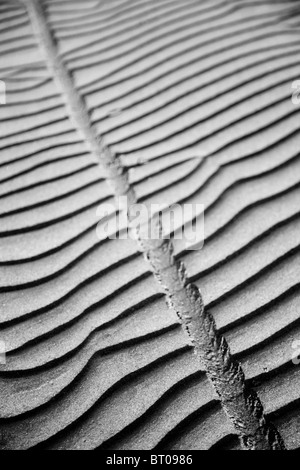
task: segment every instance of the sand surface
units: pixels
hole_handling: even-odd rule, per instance
[[[220,332],[226,337],[234,356],[241,361],[248,382],[258,393],[266,411],[281,434],[288,449],[300,448],[300,367],[292,363],[293,343],[300,340],[300,158],[300,107],[291,103],[292,83],[300,77],[300,14],[291,11],[297,2],[280,0],[106,0],[68,1],[44,0],[50,30],[55,34],[59,51],[98,131],[130,170],[130,178],[140,199],[149,202],[197,203],[205,205],[205,245],[201,251],[185,251],[182,241],[174,240],[176,254],[186,265],[189,276],[199,288]],[[0,338],[6,344],[6,365],[0,365],[0,449],[236,449],[240,444],[206,376],[200,368],[174,312],[167,307],[160,289],[133,240],[99,240],[96,235],[97,207],[114,199],[101,171],[68,117],[65,103],[47,67],[47,60],[39,46],[24,5],[16,0],[0,1],[0,79],[7,83],[7,105],[0,105]]]

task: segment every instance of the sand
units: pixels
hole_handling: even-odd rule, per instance
[[[57,38],[59,51],[73,78],[76,90],[82,95],[96,129],[130,169],[129,176],[138,197],[152,204],[162,200],[205,204],[205,244],[201,251],[185,251],[182,241],[174,239],[175,255],[184,262],[191,280],[200,288],[207,309],[214,317],[219,332],[226,337],[234,357],[240,361],[249,384],[257,391],[267,416],[273,421],[289,449],[300,448],[299,386],[300,368],[292,362],[294,341],[300,340],[299,305],[300,170],[299,151],[299,107],[292,104],[292,82],[300,78],[298,14],[288,15],[292,2],[192,0],[59,2],[47,0],[48,23]],[[97,206],[113,200],[113,193],[105,183],[105,175],[69,119],[63,98],[47,67],[47,58],[39,47],[23,3],[2,0],[0,7],[0,79],[7,83],[7,105],[0,105],[0,310],[0,340],[6,344],[6,365],[0,365],[0,448],[5,449],[202,449],[239,448],[237,436],[204,372],[200,367],[174,312],[166,306],[162,290],[132,240],[99,240],[96,235]]]

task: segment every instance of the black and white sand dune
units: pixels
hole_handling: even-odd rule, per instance
[[[240,449],[236,419],[240,415],[247,439],[258,424],[253,447],[276,446],[281,437],[288,450],[300,448],[300,367],[292,363],[293,343],[300,340],[300,108],[291,101],[293,81],[300,80],[300,19],[298,1],[278,0],[23,0],[0,0],[0,79],[6,83],[7,103],[0,106],[0,338],[6,345],[6,364],[0,365],[0,449],[47,449]],[[181,240],[173,240],[175,256],[167,266],[177,277],[177,260],[185,263],[188,279],[182,293],[185,307],[192,284],[200,289],[205,307],[205,321],[214,318],[217,356],[226,337],[232,354],[221,364],[216,381],[226,379],[216,390],[211,383],[210,361],[202,361],[177,317],[175,308],[164,300],[176,297],[173,279],[159,282],[160,270],[146,261],[135,240],[97,239],[97,207],[128,191],[128,183],[136,201],[148,202],[197,203],[205,205],[205,244],[201,251],[186,251]],[[235,361],[240,362],[247,381],[241,379],[242,395],[234,394],[232,416],[225,395],[232,386],[226,368],[237,367]],[[257,417],[249,396],[263,405]],[[164,264],[159,252],[157,263]]]

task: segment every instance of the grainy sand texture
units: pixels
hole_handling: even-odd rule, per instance
[[[294,0],[0,0],[0,450],[151,450],[156,451],[211,450],[300,450],[300,7]],[[169,213],[168,209],[154,224],[156,237],[145,240],[137,227],[129,237],[111,236],[133,221],[133,209],[137,202],[148,208],[156,204],[204,206],[204,244],[187,247],[186,240],[171,231],[171,239],[162,239],[161,234]],[[125,221],[119,211],[119,224],[107,237],[107,221],[99,222],[99,213],[109,207],[108,221],[118,212],[119,197],[126,198]],[[201,210],[193,221],[203,220]]]

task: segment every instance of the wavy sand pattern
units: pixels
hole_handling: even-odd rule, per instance
[[[247,439],[258,423],[270,446],[284,445],[268,423],[272,420],[288,450],[300,447],[299,387],[300,369],[292,363],[293,342],[300,339],[299,307],[300,183],[300,109],[291,102],[292,82],[300,78],[300,20],[295,1],[146,0],[74,1],[44,0],[40,15],[35,1],[0,1],[0,78],[7,83],[7,105],[0,107],[0,272],[1,340],[5,341],[7,352],[6,365],[0,365],[0,449],[238,449],[236,417],[241,416],[250,431],[244,433],[246,447],[260,448],[263,438],[255,435],[254,444]],[[213,316],[223,350],[225,337],[233,356],[226,356],[226,367],[239,360],[246,378],[248,392],[234,395],[234,411],[223,398],[228,391],[228,382],[215,392],[209,380],[216,370],[199,360],[171,305],[167,306],[169,282],[147,263],[133,240],[98,240],[96,208],[103,202],[113,202],[116,191],[125,194],[129,185],[138,200],[153,203],[163,200],[205,204],[206,243],[201,251],[186,251],[181,240],[174,240],[175,257],[167,267],[175,269],[179,261],[185,264],[189,283],[200,288],[206,311]],[[98,137],[103,137],[109,149],[104,156]],[[256,391],[263,407],[252,406]],[[209,327],[214,345],[217,332]],[[151,255],[153,247],[144,249]]]

